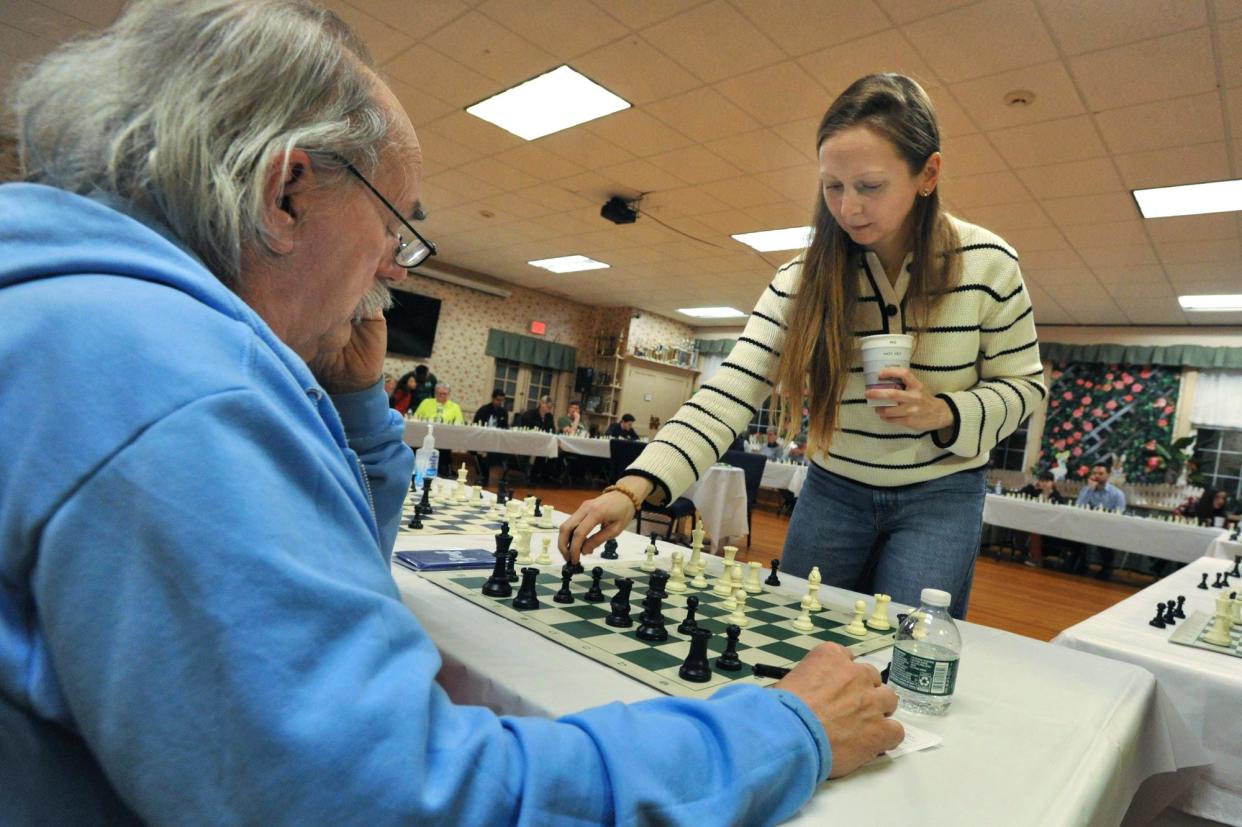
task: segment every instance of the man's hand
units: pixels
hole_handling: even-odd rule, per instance
[[[775,686],[798,696],[815,713],[827,734],[832,754],[831,778],[841,777],[864,765],[878,755],[899,745],[904,738],[904,729],[900,723],[890,717],[897,708],[898,700],[894,692],[882,683],[879,672],[870,665],[855,663],[847,650],[835,643],[825,643],[810,651],[796,667]]]
[[[953,424],[953,413],[946,402],[928,393],[924,385],[906,368],[885,368],[878,375],[879,379],[897,379],[905,386],[904,390],[886,389],[866,390],[864,396],[869,399],[894,401],[896,405],[872,409],[886,422],[906,427],[916,431],[931,431],[949,427]]]
[[[367,318],[353,322],[351,336],[347,343],[340,351],[321,354],[309,363],[312,373],[329,394],[341,394],[357,392],[368,388],[375,384],[382,375],[384,358],[387,346],[386,321],[381,313],[374,318]]]

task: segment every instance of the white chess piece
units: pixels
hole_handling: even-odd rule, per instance
[[[539,524],[539,528],[550,529],[554,527],[553,516],[555,511],[554,507],[545,504],[541,507],[542,515]]]
[[[804,596],[801,602],[801,614],[793,621],[792,627],[800,631],[809,632],[814,630],[814,625],[811,619],[810,610],[810,600],[809,596]]]
[[[691,534],[692,538],[692,552],[687,570],[691,575],[696,576],[702,573],[705,568],[705,564],[702,559],[701,554],[705,532],[702,527],[702,522],[700,518],[697,523],[696,528],[692,530]]]
[[[915,611],[910,614],[914,617],[915,624],[911,632],[911,637],[915,640],[924,640],[927,635],[927,626],[930,621],[930,615],[924,615],[919,612]]]
[[[538,558],[536,564],[541,566],[550,565],[552,561],[550,553],[551,536],[544,536],[541,541],[542,547]]]
[[[733,599],[735,606],[732,613],[726,617],[726,623],[744,628],[749,624],[749,619],[745,615],[748,596],[744,589],[739,589],[734,592]]]
[[[810,599],[810,611],[815,612],[819,612],[823,610],[823,606],[818,599],[818,586],[813,584],[808,584],[806,596]]]
[[[850,624],[845,627],[843,631],[847,634],[856,637],[863,637],[868,633],[863,622],[863,618],[866,612],[866,605],[864,600],[858,598],[855,602],[853,619]]]
[[[675,550],[672,554],[672,560],[670,577],[664,587],[667,592],[672,593],[681,593],[687,590],[685,579],[683,564],[683,552]]]
[[[875,608],[873,614],[866,622],[867,626],[876,631],[887,631],[892,629],[888,619],[887,608],[888,604],[891,599],[890,595],[880,594],[875,594]]]
[[[733,590],[732,583],[732,566],[726,563],[722,567],[720,575],[713,590],[714,594],[727,597],[731,595]]]
[[[515,561],[515,565],[529,565],[534,562],[530,554],[530,549],[531,529],[525,525],[520,525],[516,531],[516,542],[518,555]]]
[[[734,562],[730,574],[730,586],[733,591],[744,590],[744,573],[745,569],[743,564]]]
[[[471,488],[471,494],[470,496],[471,502],[478,502],[481,498],[481,493],[482,489],[480,485],[472,485]]]
[[[1209,630],[1203,635],[1202,640],[1207,643],[1217,646],[1228,647],[1232,643],[1229,631],[1232,599],[1226,594],[1221,593],[1216,599],[1216,609]]]
[[[693,577],[689,584],[692,588],[701,590],[707,588],[709,584],[704,575],[704,567],[700,565],[697,571],[694,572]]]
[[[763,589],[760,579],[762,564],[758,562],[753,561],[748,564],[749,571],[747,580],[744,589],[749,594],[759,594],[763,593]]]
[[[738,548],[734,546],[724,546],[723,549],[725,565],[726,570],[732,567],[735,561],[735,558],[738,552]]]
[[[641,570],[648,572],[652,572],[656,570],[656,566],[654,561],[655,551],[655,547],[652,545],[647,547],[645,552],[646,560],[640,566]]]

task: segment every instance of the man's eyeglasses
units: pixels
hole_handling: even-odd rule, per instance
[[[409,235],[407,236],[399,230],[393,233],[397,239],[397,246],[394,252],[394,258],[398,265],[407,270],[416,267],[437,253],[436,246],[421,235],[397,209],[375,188],[373,184],[348,161],[338,156],[339,160],[345,165],[349,172],[371,191],[394,216]]]

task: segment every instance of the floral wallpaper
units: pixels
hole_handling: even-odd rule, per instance
[[[1124,470],[1126,481],[1137,483],[1165,482],[1165,469],[1162,460],[1153,454],[1158,443],[1167,444],[1171,441],[1180,379],[1180,369],[1170,367],[1056,363],[1052,367],[1049,399],[1039,458],[1040,468],[1059,466],[1066,468],[1067,479],[1086,479],[1092,465],[1102,463]]]
[[[674,319],[644,311],[636,311],[637,317],[631,319],[627,341],[627,351],[633,354],[635,346],[645,347],[650,353],[658,344],[667,347],[679,345],[687,339],[694,340],[693,328]]]

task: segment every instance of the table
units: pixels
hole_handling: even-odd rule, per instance
[[[1222,536],[1213,541],[1209,547],[1205,556],[1233,560],[1235,556],[1242,555],[1242,542],[1229,540],[1227,536]]]
[[[916,725],[943,736],[943,746],[893,760],[881,759],[850,777],[826,783],[792,824],[872,824],[882,820],[961,825],[1120,825],[1129,806],[1134,814],[1155,812],[1191,782],[1191,769],[1207,759],[1154,678],[1143,669],[963,622],[963,661],[954,706],[943,719],[910,717]],[[397,566],[393,573],[403,598],[440,648],[445,663],[438,679],[457,703],[486,705],[498,713],[555,717],[612,701],[633,702],[657,696],[654,689],[479,608]],[[491,537],[421,537],[402,535],[397,549],[491,547]],[[639,560],[647,541],[627,531],[618,539],[622,559]],[[852,605],[855,594],[824,586],[820,600],[842,608]],[[804,582],[781,574],[793,594],[805,589]],[[663,562],[679,546],[658,542]],[[708,556],[709,576],[719,573],[722,560]],[[887,663],[888,652],[866,656]]]
[[[525,456],[554,457],[558,455],[557,437],[553,434],[540,431],[524,431],[468,425],[455,425],[436,423],[433,432],[437,449],[461,451],[494,452]],[[406,419],[403,442],[416,448],[421,447],[429,423]]]
[[[700,515],[708,537],[715,548],[722,547],[731,537],[743,537],[749,533],[747,500],[744,471],[734,466],[711,465],[700,480],[690,486],[683,495],[693,501]]]
[[[603,437],[591,437],[556,435],[556,441],[560,451],[584,456],[608,459],[611,457],[610,448],[611,439]]]
[[[1199,590],[1197,585],[1206,571],[1211,583],[1217,572],[1232,568],[1232,558],[1228,561],[1206,557],[1192,563],[1108,609],[1068,629],[1051,642],[1056,645],[1103,656],[1142,667],[1152,673],[1194,733],[1201,739],[1214,764],[1174,805],[1184,813],[1242,826],[1242,659],[1168,642],[1172,630],[1148,626],[1158,601],[1186,595],[1185,612],[1214,610],[1219,589]]]
[[[988,524],[1186,563],[1201,558],[1213,542],[1229,535],[1227,529],[1180,524],[1114,513],[1039,502],[1010,496],[987,494],[982,521]]]
[[[765,488],[790,491],[795,497],[799,496],[809,471],[809,466],[804,464],[785,463],[769,460],[764,467],[764,471],[760,485]]]

